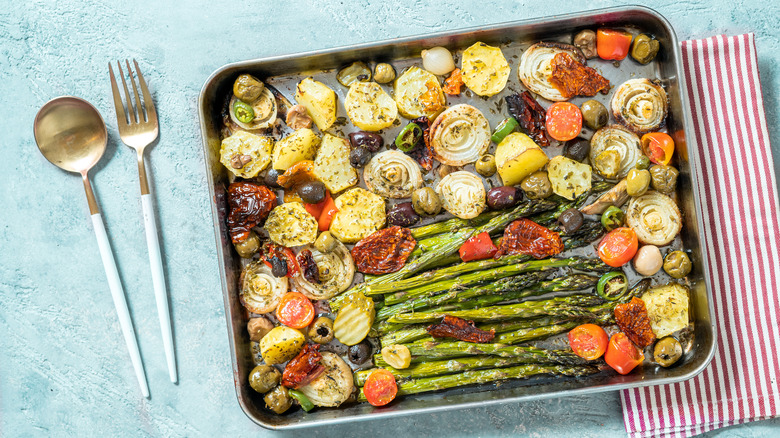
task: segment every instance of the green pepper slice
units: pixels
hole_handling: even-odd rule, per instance
[[[519,124],[514,117],[509,117],[500,123],[491,137],[491,139],[495,144],[499,144],[508,135],[518,128]]]
[[[601,222],[604,227],[607,231],[611,231],[622,226],[625,218],[625,213],[619,208],[615,206],[610,206],[604,212],[601,217]]]
[[[314,405],[306,395],[299,391],[291,389],[288,389],[289,396],[295,399],[299,402],[302,409],[306,412],[311,411],[314,407]]]
[[[395,144],[402,152],[411,152],[416,146],[419,141],[422,137],[423,131],[421,127],[415,123],[411,122],[401,131],[395,140]]]
[[[247,104],[247,103],[237,99],[233,105],[233,110],[236,117],[240,122],[245,123],[250,123],[254,119],[255,115],[254,111],[251,105]]]
[[[614,301],[623,297],[628,292],[628,281],[626,276],[623,272],[613,271],[602,275],[597,284],[596,290],[598,295],[608,301]]]

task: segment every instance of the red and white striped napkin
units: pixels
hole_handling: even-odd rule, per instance
[[[708,270],[715,311],[715,323],[718,333],[717,352],[711,364],[697,377],[682,383],[624,390],[621,395],[626,430],[631,437],[687,437],[722,427],[780,415],[780,392],[778,388],[780,372],[780,331],[778,316],[780,312],[780,230],[778,196],[760,85],[754,34],[731,37],[719,36],[706,39],[682,42],[682,55],[693,130],[689,152],[698,154],[699,195],[702,202],[705,244],[709,260]]]

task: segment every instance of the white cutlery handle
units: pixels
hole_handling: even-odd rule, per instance
[[[101,214],[97,213],[91,216],[102,260],[121,327],[136,375],[138,380],[144,397],[149,398],[149,391],[143,366],[133,326],[129,312],[125,296],[119,277],[116,265],[106,233]]]
[[[150,194],[141,195],[146,237],[152,274],[152,278],[163,341],[171,382],[176,383],[178,379],[177,374],[176,363],[168,298],[166,289],[157,228],[154,212],[152,198]]]

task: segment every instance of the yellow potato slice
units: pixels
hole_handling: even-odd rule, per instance
[[[446,107],[446,100],[437,77],[429,72],[413,66],[405,71],[394,83],[394,98],[401,116],[411,119],[425,116],[432,120]]]
[[[350,87],[345,100],[345,108],[348,115],[353,124],[359,128],[366,131],[377,131],[392,126],[397,118],[398,110],[395,101],[384,91],[380,85],[375,82],[354,82]]]
[[[500,48],[491,46],[481,42],[477,42],[465,50],[462,56],[461,71],[462,78],[466,86],[480,96],[492,96],[503,90],[507,83],[510,73],[510,67]]]

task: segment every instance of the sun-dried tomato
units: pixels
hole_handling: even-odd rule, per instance
[[[447,337],[452,337],[463,341],[477,343],[486,343],[492,341],[495,336],[495,330],[486,331],[476,328],[473,321],[469,321],[461,318],[449,315],[445,315],[441,323],[428,326],[426,330],[432,336],[436,338]]]
[[[559,234],[528,219],[523,218],[510,223],[505,229],[504,234],[499,243],[499,250],[494,257],[498,258],[503,255],[522,254],[530,255],[538,259],[555,255],[563,251],[564,247]]]
[[[656,337],[652,330],[647,310],[644,301],[634,296],[629,303],[618,304],[615,308],[614,313],[616,322],[621,331],[636,345],[641,348],[647,347],[655,341]]]
[[[423,134],[417,144],[412,151],[408,152],[407,154],[416,160],[421,166],[421,167],[427,171],[431,170],[433,166],[433,152],[430,143],[430,122],[428,118],[423,116],[410,121],[421,127]]]
[[[310,250],[304,249],[298,254],[297,259],[300,269],[305,279],[312,283],[319,284],[320,282],[319,270],[317,265]]]
[[[461,89],[465,84],[462,78],[461,71],[460,69],[456,68],[444,82],[442,89],[446,94],[451,95],[458,95],[461,93]]]
[[[550,64],[552,71],[550,81],[553,86],[560,91],[563,97],[567,99],[577,96],[595,96],[599,91],[604,94],[608,93],[610,85],[609,81],[598,73],[595,69],[588,67],[574,59],[569,55],[565,53],[558,53],[553,59]]]
[[[319,363],[322,359],[322,355],[319,351],[320,344],[307,344],[303,349],[296,357],[289,361],[284,370],[282,377],[282,385],[288,388],[295,389],[302,387],[315,379],[325,371],[325,367]]]
[[[401,269],[416,245],[416,241],[408,228],[395,226],[375,232],[358,242],[350,251],[359,272],[375,275],[385,274],[395,272]]]
[[[531,95],[527,90],[522,93],[506,96],[505,98],[509,112],[518,122],[521,128],[541,147],[547,147],[550,143],[546,135],[545,120],[546,122],[546,111]]]
[[[228,203],[230,210],[227,220],[228,231],[233,243],[239,243],[247,239],[252,228],[262,223],[276,205],[277,201],[276,194],[265,186],[250,182],[235,182],[228,187]]]
[[[293,277],[297,275],[300,269],[294,252],[289,248],[269,242],[263,247],[262,252],[264,263],[273,269],[274,267],[274,258],[283,261],[286,265],[286,272],[284,276]]]

